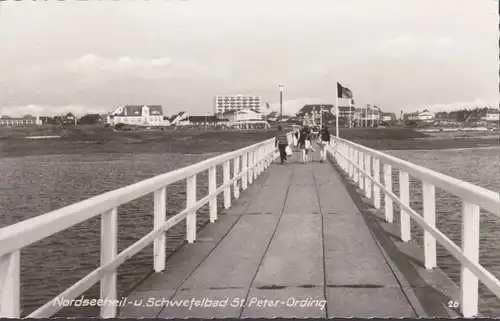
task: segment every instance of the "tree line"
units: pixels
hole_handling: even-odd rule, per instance
[[[61,116],[41,116],[40,119],[43,124],[55,124],[53,125],[62,124],[75,124],[74,117],[71,113]],[[97,114],[87,114],[77,119],[76,123],[82,125],[86,125],[97,124],[101,123],[106,120],[101,119],[101,115]]]
[[[436,113],[435,116],[436,119],[443,119],[455,121],[459,122],[463,122],[469,120],[477,120],[487,116],[488,107],[477,107],[473,109],[461,109],[453,111],[447,112],[445,111]]]

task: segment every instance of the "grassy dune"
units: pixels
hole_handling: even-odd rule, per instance
[[[0,128],[0,157],[37,155],[65,153],[69,154],[90,153],[186,153],[227,152],[273,137],[276,133],[276,129],[239,131],[227,130],[181,129],[176,131],[170,130],[114,131],[99,125],[89,125],[62,129],[58,126],[44,126],[20,128]],[[349,129],[343,128],[339,130],[341,137],[369,147],[381,150],[396,149],[430,149],[463,148],[499,145],[499,138],[498,134],[483,135],[470,133],[451,136],[427,134],[404,128],[359,129],[355,128]],[[61,138],[37,140],[28,140],[25,136],[41,136],[44,135],[60,135]],[[330,128],[330,133],[335,134],[335,128]]]

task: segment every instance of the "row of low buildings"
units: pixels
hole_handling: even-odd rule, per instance
[[[454,120],[445,117],[441,117],[436,114],[440,113],[433,113],[427,110],[410,113],[405,113],[402,118],[406,122],[416,122],[433,123],[437,121],[442,122],[449,122]],[[481,116],[475,119],[471,119],[472,113],[467,117],[465,117],[464,121],[469,121],[498,122],[500,119],[500,108],[487,108],[486,112]]]
[[[186,112],[181,112],[169,117],[163,114],[162,106],[156,105],[146,105],[142,106],[134,105],[128,105],[119,107],[107,116],[107,123],[114,125],[121,123],[129,125],[146,126],[187,126],[191,125],[195,126],[202,125],[212,126],[217,125],[235,126],[244,125],[266,125],[265,117],[257,110],[247,108],[236,110],[222,111],[213,115],[208,114],[201,116],[191,116]]]
[[[30,115],[26,115],[22,117],[20,117],[0,116],[0,126],[17,126],[36,125],[41,125],[43,121],[39,118],[41,117],[37,117]]]

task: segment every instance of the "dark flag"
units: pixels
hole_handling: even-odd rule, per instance
[[[337,97],[340,98],[351,98],[351,100],[353,96],[351,91],[350,89],[346,87],[342,87],[340,83],[337,82]]]
[[[266,105],[269,110],[270,106],[268,102],[266,100]]]

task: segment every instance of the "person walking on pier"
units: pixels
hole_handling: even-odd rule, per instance
[[[304,164],[306,164],[308,160],[308,153],[311,148],[312,150],[311,139],[311,134],[309,129],[306,124],[306,126],[304,126],[300,132],[300,136],[298,142],[299,143],[299,147],[302,151],[302,160]]]
[[[331,135],[326,126],[323,126],[322,130],[321,131],[319,140],[320,150],[320,161],[322,164],[325,160],[326,162],[327,151],[326,147],[330,144]]]
[[[298,128],[294,128],[292,136],[293,142],[293,148],[296,149],[298,148],[299,130]]]
[[[288,145],[288,139],[286,134],[283,130],[281,125],[279,126],[278,127],[278,135],[276,136],[275,145],[276,146],[278,147],[280,155],[281,164],[284,164],[286,160],[286,148]]]

